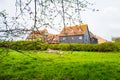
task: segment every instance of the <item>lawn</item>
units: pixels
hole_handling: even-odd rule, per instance
[[[71,55],[71,52],[67,51],[63,52],[63,54],[61,55],[59,54],[47,53],[43,51],[26,51],[18,52],[10,49],[8,54],[7,51],[2,49],[0,49],[0,80],[120,80],[120,53],[108,52],[110,53],[94,52],[80,52],[74,51]]]

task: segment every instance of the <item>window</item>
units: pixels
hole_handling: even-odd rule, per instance
[[[72,40],[74,40],[74,37],[72,37]]]
[[[66,40],[66,37],[63,37],[63,40]]]
[[[79,39],[82,39],[82,36],[79,36]]]

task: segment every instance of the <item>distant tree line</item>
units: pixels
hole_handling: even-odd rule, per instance
[[[116,42],[120,42],[120,37],[114,37],[113,36],[112,41]]]

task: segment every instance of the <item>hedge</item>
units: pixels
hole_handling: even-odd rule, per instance
[[[86,51],[99,52],[115,52],[120,51],[120,44],[116,43],[108,42],[109,43],[95,44],[76,44],[78,43],[74,44],[51,44],[50,43],[49,48],[56,50],[70,51]]]
[[[0,47],[9,48],[15,50],[46,50],[48,46],[47,45],[49,44],[38,42],[40,41],[3,41],[5,42],[0,42]]]
[[[52,44],[42,43],[38,41],[2,41],[4,42],[0,42],[0,47],[9,48],[15,50],[47,50],[48,48],[56,50],[71,51],[86,51],[101,52],[113,52],[120,51],[120,43],[113,43],[111,42],[99,44],[76,44],[78,43],[72,44],[68,44],[64,43],[60,44]]]

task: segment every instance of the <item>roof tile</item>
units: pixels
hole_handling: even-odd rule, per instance
[[[80,35],[85,34],[86,30],[88,25],[86,24],[82,24],[80,25],[72,26],[63,28],[63,29],[60,34],[60,36],[67,36],[76,35]]]

